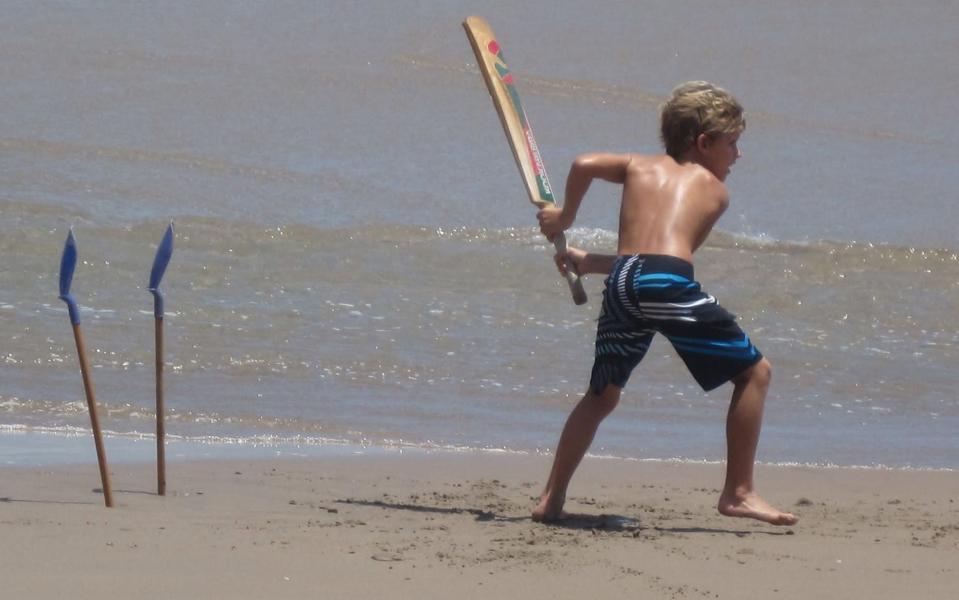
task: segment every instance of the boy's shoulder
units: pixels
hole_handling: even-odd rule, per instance
[[[695,198],[698,204],[702,202],[725,209],[729,202],[729,194],[725,183],[718,179],[710,170],[694,162],[679,162],[667,155],[647,155],[633,154],[629,162],[626,179],[627,194],[636,197],[648,197],[647,194],[652,194],[660,198],[671,198],[677,201],[687,198]]]
[[[646,174],[653,175],[658,179],[676,181],[686,181],[693,184],[725,190],[725,184],[706,168],[694,162],[679,163],[671,156],[664,154],[646,154],[630,153],[629,158],[629,168],[634,169],[640,174]]]

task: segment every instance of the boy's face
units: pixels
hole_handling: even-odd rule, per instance
[[[724,133],[713,137],[705,136],[700,149],[704,160],[703,165],[715,175],[720,181],[724,181],[730,172],[731,167],[741,155],[738,147],[739,133],[732,134]]]

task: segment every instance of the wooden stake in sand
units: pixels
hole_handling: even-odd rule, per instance
[[[59,298],[66,302],[74,334],[95,443],[105,503],[106,507],[112,507],[113,503],[105,452],[97,412],[97,408],[94,390],[86,355],[84,339],[80,325],[80,318],[78,305],[70,292],[72,281],[77,259],[77,252],[75,239],[72,227],[66,240],[61,260],[59,286]]]
[[[165,475],[165,438],[163,380],[163,333],[164,301],[162,293],[159,288],[160,283],[172,255],[174,234],[172,222],[168,227],[157,250],[151,272],[148,289],[154,297],[155,333],[156,410],[157,470],[158,495],[165,495],[166,484]]]

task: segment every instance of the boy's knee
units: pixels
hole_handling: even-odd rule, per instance
[[[769,360],[764,357],[745,371],[736,378],[735,383],[751,383],[765,387],[769,386],[772,376],[772,366]]]
[[[621,394],[621,389],[614,385],[608,384],[604,390],[598,394],[592,391],[588,392],[587,396],[591,405],[597,410],[605,414],[611,413],[617,407]]]
[[[752,367],[753,372],[752,377],[759,383],[765,386],[770,384],[772,376],[772,366],[769,360],[764,357]]]

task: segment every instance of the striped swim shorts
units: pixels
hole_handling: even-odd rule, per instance
[[[624,387],[632,371],[645,355],[655,334],[660,333],[669,340],[699,385],[708,392],[730,380],[760,360],[762,355],[736,323],[734,315],[721,307],[714,297],[704,292],[693,277],[693,265],[679,258],[660,255],[619,256],[607,280],[596,338],[595,360],[589,387],[596,394],[602,393],[608,384]]]

